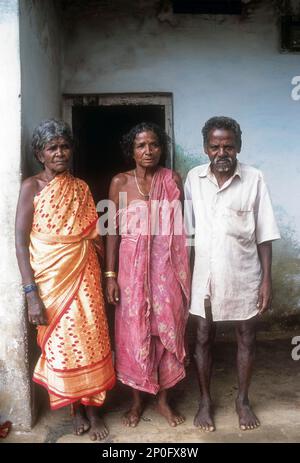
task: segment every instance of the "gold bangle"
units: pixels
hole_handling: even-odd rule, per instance
[[[115,278],[117,277],[117,273],[113,271],[108,271],[104,272],[105,279],[106,278],[112,277]]]

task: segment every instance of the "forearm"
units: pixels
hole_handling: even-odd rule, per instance
[[[116,271],[117,259],[118,254],[119,242],[120,239],[118,235],[108,235],[106,238],[106,271]]]
[[[271,282],[271,277],[272,255],[272,243],[270,242],[265,242],[258,245],[258,253],[261,264],[262,270],[262,279],[265,280],[270,280]]]
[[[42,325],[47,324],[44,312],[44,305],[41,299],[36,287],[32,287],[25,295],[27,304],[26,304],[28,311],[28,316],[29,322],[35,325]],[[22,280],[23,285],[28,285],[34,283],[34,273],[30,264],[30,260],[29,247],[24,245],[22,246],[16,244],[16,252],[17,258]]]
[[[102,237],[98,235],[93,241],[94,246],[98,255],[101,259],[101,261],[104,257],[104,249],[103,244]]]
[[[16,246],[16,252],[17,260],[22,279],[22,283],[25,285],[26,284],[33,283],[34,281],[34,273],[30,263],[30,255],[28,246],[21,245],[17,245],[19,246]]]

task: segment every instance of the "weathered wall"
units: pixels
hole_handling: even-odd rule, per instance
[[[60,117],[61,111],[61,29],[59,9],[55,0],[42,1],[38,0],[20,0],[20,40],[22,87],[22,173],[24,177],[31,175],[39,170],[38,163],[33,159],[30,147],[32,130],[40,121],[53,117]]]
[[[174,123],[176,148],[175,167],[184,176],[191,167],[207,160],[202,154],[201,128],[206,119],[214,115],[230,115],[240,122],[243,132],[243,147],[240,159],[262,169],[270,188],[283,239],[275,244],[274,273],[276,314],[290,313],[299,308],[300,298],[299,280],[300,216],[298,201],[298,188],[300,168],[298,145],[300,102],[291,99],[292,77],[300,74],[299,54],[285,54],[279,52],[279,36],[276,16],[270,2],[266,1],[244,20],[237,18],[181,15],[176,17],[167,12],[158,13],[156,7],[158,2],[145,1],[139,2],[115,2],[109,9],[104,3],[96,9],[76,10],[76,1],[66,24],[64,38],[63,93],[174,92]]]
[[[1,256],[0,309],[1,314],[0,335],[0,416],[11,420],[15,427],[30,428],[35,417],[32,390],[29,355],[33,349],[28,348],[28,340],[34,337],[32,332],[28,330],[27,318],[21,288],[21,281],[14,251],[14,219],[21,177],[33,174],[37,167],[32,158],[29,147],[32,129],[42,119],[60,115],[60,30],[57,13],[51,0],[46,2],[23,0],[0,0],[0,52],[1,58],[0,93],[1,113],[0,136],[2,147],[0,154],[1,158],[0,222],[1,226],[0,252]]]
[[[36,0],[20,0],[20,46],[21,68],[21,87],[22,93],[21,108],[22,116],[21,121],[22,125],[21,156],[22,162],[21,169],[22,179],[34,174],[41,169],[33,156],[31,150],[31,138],[33,129],[40,121],[54,117],[61,117],[61,35],[60,14],[55,0],[40,1]],[[37,351],[35,330],[30,326],[28,336],[28,353],[30,368],[29,373],[31,392],[31,423],[35,423],[38,399],[32,400],[37,390],[31,380],[33,366],[36,362]]]
[[[31,418],[29,395],[30,387],[28,375],[28,370],[26,338],[26,327],[23,303],[20,288],[20,279],[14,251],[14,218],[20,181],[21,107],[21,87],[19,41],[19,9],[17,0],[0,0],[0,50],[1,62],[0,85],[0,102],[1,114],[6,116],[1,118],[0,131],[1,146],[0,157],[1,184],[0,191],[0,221],[1,229],[0,252],[0,270],[1,274],[0,291],[0,410],[1,418],[9,418],[17,425],[29,426]]]

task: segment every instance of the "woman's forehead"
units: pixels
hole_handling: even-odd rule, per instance
[[[154,131],[149,130],[148,131],[144,131],[139,133],[135,136],[135,142],[140,141],[144,139],[150,138],[153,139],[158,140],[158,138]]]

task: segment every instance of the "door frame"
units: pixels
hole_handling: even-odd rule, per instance
[[[171,141],[170,146],[169,155],[166,160],[166,167],[173,169],[174,163],[174,140],[173,117],[173,94],[168,92],[148,92],[146,93],[120,93],[98,94],[63,94],[63,119],[72,127],[72,108],[76,106],[112,106],[121,105],[128,106],[151,105],[160,105],[165,107],[165,130]]]

